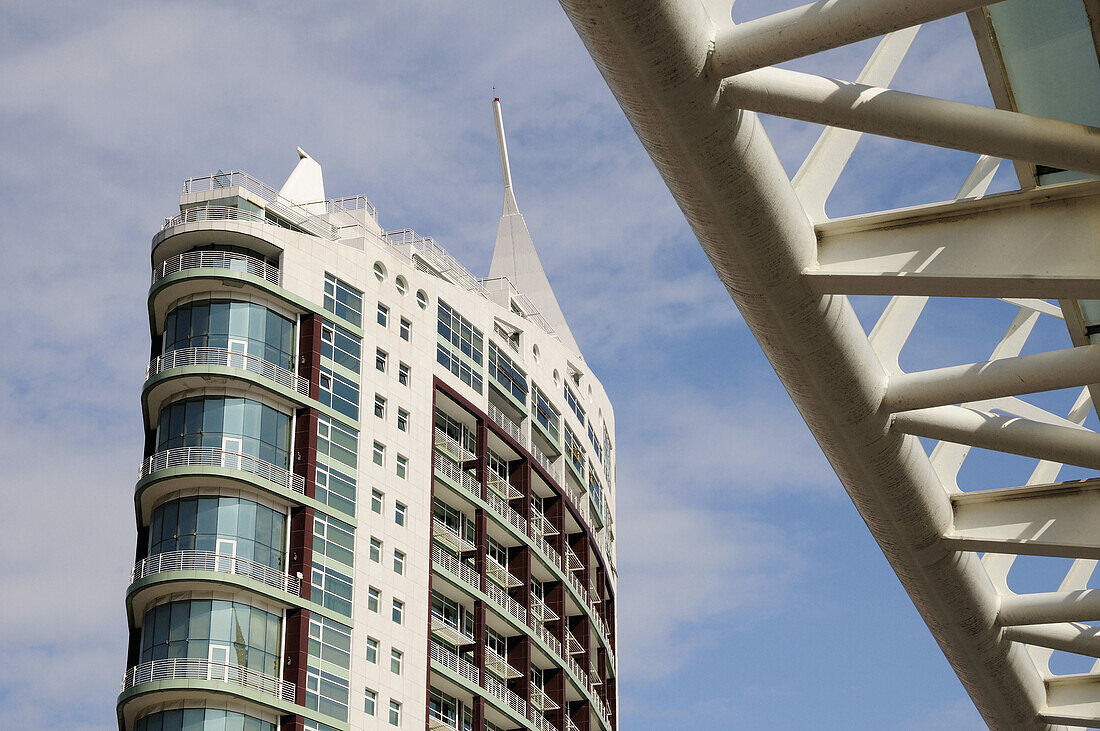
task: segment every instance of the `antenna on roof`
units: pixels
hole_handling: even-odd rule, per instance
[[[519,213],[513,190],[504,129],[500,101],[498,97],[494,97],[492,104],[494,113],[504,186],[504,192],[503,215]]]

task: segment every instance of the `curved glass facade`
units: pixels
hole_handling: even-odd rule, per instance
[[[207,300],[184,304],[169,312],[165,321],[162,353],[187,348],[210,347],[246,353],[287,369],[293,368],[293,351],[294,325],[293,321],[274,312],[261,304],[227,300]]]
[[[245,667],[277,678],[279,671],[281,620],[279,616],[243,603],[226,600],[192,599],[161,604],[148,610],[143,617],[140,663],[169,658],[189,658]]]
[[[164,407],[160,412],[157,435],[157,451],[189,446],[222,449],[228,452],[241,453],[283,468],[289,468],[290,416],[260,402],[240,397],[204,396],[177,401]]]
[[[159,711],[149,714],[138,720],[134,727],[134,731],[276,731],[275,724],[238,712],[221,709],[207,708],[188,708]]]
[[[206,496],[171,500],[154,509],[150,528],[149,555],[179,550],[216,551],[223,554],[250,560],[281,571],[284,566],[284,550],[286,531],[286,516],[280,512],[246,499],[223,496]]]

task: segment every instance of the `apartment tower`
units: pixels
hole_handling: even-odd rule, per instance
[[[615,499],[614,417],[606,393],[580,353],[543,270],[514,197],[498,101],[493,101],[506,195],[488,278],[478,279],[433,241],[408,230],[384,231],[366,197],[326,199],[321,166],[300,149],[298,164],[278,191],[239,171],[186,180],[177,214],[152,239],[152,283],[148,298],[152,348],[141,400],[147,438],[135,492],[138,551],[125,599],[131,638],[117,714],[122,731],[313,731],[389,729],[612,731],[617,725],[614,513]]]

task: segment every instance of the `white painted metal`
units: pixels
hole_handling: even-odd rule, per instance
[[[1052,650],[1096,652],[1071,625],[1045,626],[1100,615],[1100,596],[1085,588],[1097,561],[1095,482],[1053,484],[1063,462],[1100,469],[1100,437],[1080,426],[1092,406],[1085,389],[1065,419],[1018,397],[1039,390],[1085,385],[1098,375],[1092,350],[1020,356],[1041,315],[1060,316],[1048,298],[1100,295],[1094,182],[984,198],[1002,156],[1078,170],[1100,170],[1100,131],[882,89],[904,42],[884,40],[857,85],[764,67],[980,5],[975,3],[832,0],[738,25],[725,22],[723,4],[681,0],[562,0],[563,6],[730,293],[901,581],[986,721],[998,729],[1050,728],[1053,724],[1099,725],[1100,687],[1095,676],[1054,678],[1047,664]],[[823,207],[862,131],[982,153],[954,202],[827,222]],[[987,362],[905,375],[899,358],[931,295],[997,298],[1018,311]],[[1039,458],[1027,487],[963,495],[956,478],[972,446]],[[791,185],[753,113],[754,109],[858,131],[826,130]],[[1008,588],[1007,575],[1019,552],[1075,558],[1057,594],[1016,597]],[[865,335],[843,293],[900,294],[892,299],[869,337]],[[917,434],[943,440],[926,456]],[[1036,625],[1030,633],[1001,626],[1023,620]]]
[[[295,688],[294,684],[239,665],[212,662],[206,659],[179,658],[156,660],[128,668],[121,685],[122,692],[144,683],[163,681],[214,680],[230,683],[271,695],[290,703],[294,702]]]
[[[301,580],[265,565],[221,551],[216,552],[189,550],[181,550],[156,554],[140,561],[133,567],[130,583],[161,573],[172,571],[202,571],[228,573],[252,579],[295,596],[299,596]]]
[[[1100,130],[1089,126],[973,105],[770,67],[747,72],[727,79],[722,83],[721,98],[734,109],[744,109],[949,148],[1042,164],[1057,168],[1100,174]]]
[[[816,2],[761,18],[719,29],[715,37],[710,72],[720,78],[768,66],[921,24],[988,4],[981,0],[831,0],[827,2]]]
[[[201,347],[203,348],[184,348],[172,351],[152,360],[147,368],[146,380],[154,376],[173,369],[191,366],[216,366],[237,368],[254,373],[305,396],[309,395],[309,380],[298,375],[289,370],[258,357],[249,355],[237,349],[215,348]]]

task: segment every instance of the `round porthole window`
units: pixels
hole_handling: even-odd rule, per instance
[[[386,270],[384,266],[381,262],[376,261],[373,267],[374,275],[380,282],[384,280],[386,275]]]
[[[401,295],[405,295],[407,291],[408,287],[407,282],[404,277],[398,276],[395,281],[395,285],[397,290]]]
[[[416,296],[417,302],[421,309],[426,309],[429,303],[428,296],[424,290],[418,290]]]

